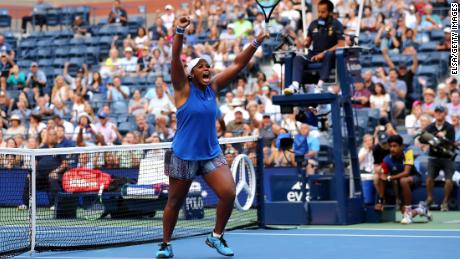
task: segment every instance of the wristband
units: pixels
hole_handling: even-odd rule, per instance
[[[250,44],[257,49],[259,47],[260,47],[261,44],[256,41],[258,40],[252,40],[254,41]]]
[[[176,28],[176,34],[183,35],[185,31],[185,28],[177,27]]]
[[[387,179],[387,181],[391,181],[391,176],[388,176]]]

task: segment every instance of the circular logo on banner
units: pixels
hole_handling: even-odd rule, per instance
[[[235,205],[237,209],[242,211],[246,211],[250,209],[254,201],[256,190],[256,177],[254,167],[251,161],[248,156],[244,154],[239,154],[234,160],[231,167],[232,174],[235,181],[236,187],[236,194]],[[240,198],[243,202],[240,202]]]

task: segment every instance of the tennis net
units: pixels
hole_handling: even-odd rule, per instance
[[[24,149],[0,149],[0,241],[0,257],[8,257],[27,251],[86,249],[118,245],[128,245],[140,243],[161,241],[162,235],[162,217],[169,190],[168,177],[164,175],[165,159],[169,158],[171,143],[150,144],[102,147],[51,148],[30,150]],[[227,226],[227,230],[259,225],[258,200],[259,196],[257,163],[262,163],[261,143],[256,137],[220,139],[221,147],[237,182],[237,201],[232,215]],[[180,213],[179,220],[173,235],[173,239],[209,233],[213,229],[216,215],[217,197],[201,177],[196,177],[191,187]]]

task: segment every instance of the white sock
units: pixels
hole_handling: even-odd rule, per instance
[[[223,234],[218,234],[213,231],[212,236],[217,238],[221,238]]]
[[[324,82],[321,80],[319,80],[317,85],[318,87],[322,87],[322,86]]]

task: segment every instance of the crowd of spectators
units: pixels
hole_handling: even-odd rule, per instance
[[[197,56],[207,55],[212,57],[214,72],[222,71],[252,40],[254,35],[266,28],[263,15],[255,1],[221,0],[195,0],[177,9],[170,5],[165,5],[152,22],[123,38],[115,36],[106,57],[97,64],[82,64],[75,74],[70,72],[68,62],[63,68],[63,74],[55,77],[52,83],[37,62],[32,62],[28,71],[19,69],[17,55],[0,34],[1,59],[0,104],[0,147],[35,148],[45,145],[48,131],[62,128],[57,147],[136,144],[171,141],[176,131],[176,111],[170,79],[170,53],[176,17],[188,14],[193,20],[187,30],[182,58],[185,62]],[[450,13],[434,12],[430,1],[366,0],[363,17],[360,25],[357,18],[357,1],[335,0],[335,15],[343,24],[347,35],[356,33],[359,25],[362,35],[375,35],[371,44],[376,53],[383,53],[385,65],[363,70],[363,83],[356,84],[353,97],[356,109],[378,109],[381,117],[389,122],[384,126],[388,134],[403,124],[412,137],[431,121],[435,102],[446,105],[450,121],[459,129],[459,114],[460,100],[457,81],[450,78],[436,86],[416,75],[418,67],[418,48],[429,40],[429,31],[444,30],[445,34],[435,49],[441,51],[450,50]],[[219,94],[220,116],[216,123],[219,137],[258,135],[264,138],[265,165],[270,166],[293,166],[295,162],[292,154],[279,149],[276,139],[280,134],[287,133],[299,140],[304,139],[309,151],[304,154],[310,161],[306,166],[317,167],[316,158],[320,150],[319,140],[326,135],[307,125],[296,122],[293,114],[281,115],[279,107],[272,104],[271,97],[280,93],[281,75],[273,68],[273,61],[266,54],[262,46],[256,53],[248,68],[227,88]],[[273,13],[270,22],[270,33],[284,32],[296,39],[294,48],[299,48],[299,39],[303,38],[300,0],[282,0]],[[116,0],[108,16],[108,26],[125,26],[130,17],[120,0]],[[72,26],[74,37],[91,37],[91,27],[77,15]],[[360,152],[360,161],[371,161],[366,152],[378,139],[378,128],[364,137],[363,148]],[[155,79],[146,89],[124,85],[125,79],[133,77]],[[225,146],[223,152],[229,160],[240,152],[254,148],[249,145],[242,147]],[[21,162],[2,157],[0,165],[10,168],[16,166]],[[393,63],[394,55],[406,55],[410,58],[407,64]],[[314,1],[307,1],[307,23],[313,18]],[[340,88],[333,84],[328,90],[340,94]],[[438,6],[447,6],[447,1],[431,1]],[[20,90],[16,97],[8,95],[11,89]],[[423,95],[417,95],[417,89],[423,90]],[[120,117],[128,118],[124,123],[119,121]],[[29,19],[24,19],[24,32]],[[352,39],[347,39],[347,44],[352,45]],[[460,141],[460,129],[456,138]],[[126,122],[132,126],[126,129]]]

